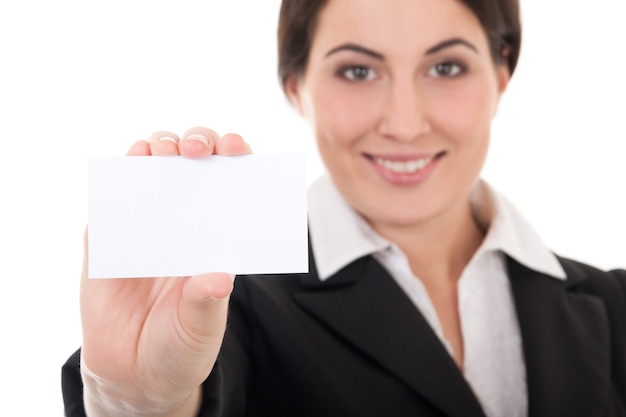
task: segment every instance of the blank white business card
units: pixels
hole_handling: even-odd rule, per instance
[[[308,253],[305,156],[291,155],[250,155],[231,157],[215,156],[199,159],[189,159],[178,156],[162,157],[98,157],[89,159],[89,211],[88,216],[89,278],[117,278],[187,276],[210,272],[226,272],[237,274],[300,273],[308,271]]]

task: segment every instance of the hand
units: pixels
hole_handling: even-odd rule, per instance
[[[105,388],[105,393],[121,397],[114,399],[138,410],[150,409],[163,415],[194,415],[200,400],[200,385],[206,379],[215,363],[224,335],[229,296],[233,288],[234,276],[226,273],[212,273],[191,277],[145,278],[135,279],[88,279],[87,231],[85,233],[85,251],[81,284],[81,310],[83,337],[82,356],[83,364]],[[169,155],[181,155],[191,158],[199,158],[215,154],[224,155],[239,155],[251,153],[250,148],[239,135],[229,134],[221,138],[212,130],[205,128],[192,128],[180,138],[170,132],[158,132],[152,135],[149,141],[139,141],[130,148],[128,156]],[[162,221],[177,221],[172,217]]]

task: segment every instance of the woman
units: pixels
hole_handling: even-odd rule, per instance
[[[516,64],[520,42],[519,11],[515,0],[326,0],[283,0],[279,29],[279,71],[287,97],[312,126],[328,174],[310,189],[309,225],[311,245],[310,274],[238,277],[233,294],[233,276],[223,273],[165,279],[89,281],[84,272],[81,291],[84,344],[64,368],[64,392],[68,416],[92,415],[209,416],[217,415],[328,416],[336,415],[451,416],[626,416],[626,274],[622,271],[607,273],[552,255],[512,206],[478,178],[488,149],[490,123]],[[178,139],[173,133],[159,132],[130,148],[129,155],[181,155],[189,157],[244,154],[251,151],[238,135],[219,137],[207,128],[194,128]],[[86,386],[83,406],[81,382]]]

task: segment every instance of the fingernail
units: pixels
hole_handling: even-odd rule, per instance
[[[183,138],[183,140],[194,140],[199,141],[203,143],[208,146],[209,144],[209,139],[203,135],[199,134],[190,134],[190,135]]]
[[[171,136],[168,136],[167,135],[159,137],[158,141],[167,141],[175,143],[179,142],[177,140],[177,139]]]

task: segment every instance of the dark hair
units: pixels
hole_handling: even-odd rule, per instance
[[[321,9],[325,6],[328,0],[283,0],[281,5],[278,28],[278,73],[283,89],[289,77],[293,75],[302,75],[306,68],[312,41]],[[506,63],[511,74],[513,73],[519,56],[521,41],[521,26],[518,0],[458,0],[464,5],[477,17],[487,35],[493,60],[498,63]]]

